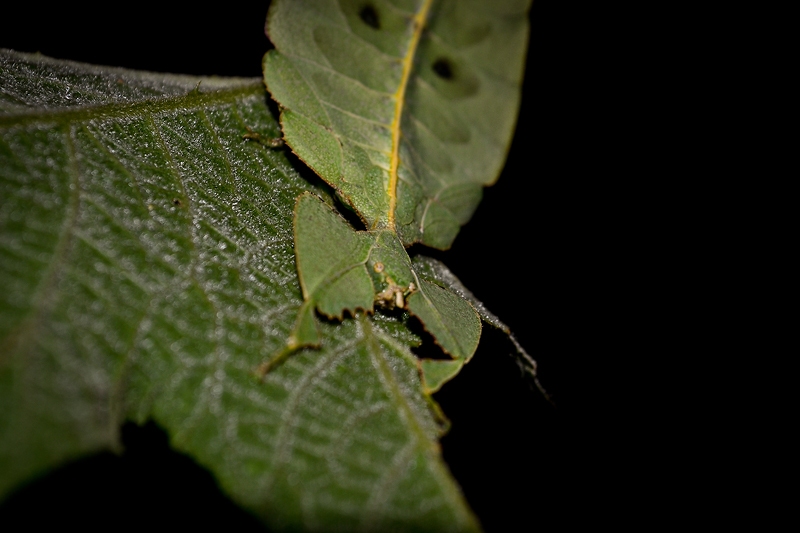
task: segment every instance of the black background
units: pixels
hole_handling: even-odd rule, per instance
[[[604,210],[598,206],[608,195],[592,172],[599,158],[591,117],[582,111],[590,106],[591,94],[603,81],[589,75],[585,53],[576,51],[572,14],[552,1],[534,1],[523,99],[517,129],[506,166],[496,185],[485,190],[484,199],[471,222],[463,228],[450,251],[435,254],[496,314],[510,326],[523,346],[538,360],[541,381],[556,401],[555,409],[521,377],[506,337],[485,327],[479,351],[460,376],[435,396],[453,425],[442,441],[444,457],[487,531],[563,529],[574,519],[591,483],[586,455],[603,434],[587,435],[575,428],[583,412],[584,362],[595,358],[595,366],[610,353],[589,348],[602,343],[608,318],[603,304],[614,293],[603,278],[612,238]],[[233,2],[207,9],[196,3],[189,12],[164,11],[164,3],[124,3],[99,13],[77,2],[46,8],[31,2],[17,7],[17,15],[0,20],[0,47],[92,63],[146,70],[204,75],[260,76],[260,61],[269,44],[262,28],[268,6]],[[258,529],[261,525],[220,494],[210,475],[187,458],[169,450],[165,433],[151,424],[141,428],[128,424],[123,429],[124,454],[104,454],[69,465],[15,493],[0,509],[0,520],[24,520],[29,524],[140,525],[223,526]]]

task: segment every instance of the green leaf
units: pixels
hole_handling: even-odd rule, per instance
[[[483,1],[479,0],[408,0],[403,2],[340,0],[301,2],[281,0],[272,3],[266,30],[276,49],[264,57],[264,78],[270,92],[282,108],[281,121],[285,139],[295,153],[331,185],[358,212],[368,229],[392,228],[406,246],[419,242],[440,249],[448,249],[460,228],[469,219],[482,196],[482,187],[495,181],[504,163],[517,115],[528,31],[527,14],[530,0]]]
[[[297,261],[305,298],[304,309],[287,344],[264,369],[283,361],[297,346],[318,345],[309,309],[313,308],[330,317],[361,309],[371,311],[370,288],[378,302],[406,309],[420,319],[439,345],[459,362],[424,362],[421,368],[428,390],[434,390],[453,377],[475,352],[480,336],[480,320],[471,304],[445,288],[418,279],[403,248],[417,242],[440,248],[449,247],[461,224],[466,223],[480,199],[482,186],[494,181],[505,158],[519,103],[522,65],[527,37],[527,2],[485,3],[423,0],[399,6],[381,2],[320,0],[305,2],[274,2],[269,9],[267,31],[277,49],[264,56],[264,80],[282,109],[281,122],[285,140],[363,219],[368,232],[347,234],[347,224],[320,205],[314,212],[313,200],[300,198],[296,213]],[[366,262],[372,261],[383,287],[375,291]],[[380,262],[371,257],[383,249],[397,251]]]
[[[400,319],[378,314],[338,323],[320,322],[321,350],[302,350],[260,381],[254,371],[288,338],[303,301],[295,270],[291,216],[295,200],[304,190],[326,195],[303,180],[283,153],[250,139],[279,135],[260,80],[220,79],[151,74],[82,65],[4,51],[0,55],[0,277],[0,470],[0,495],[56,465],[102,449],[118,449],[118,428],[127,418],[142,423],[151,418],[168,431],[171,444],[209,469],[230,497],[277,528],[363,530],[478,530],[478,525],[441,458],[437,442],[441,429],[432,404],[422,391],[416,359],[408,349],[417,342]]]

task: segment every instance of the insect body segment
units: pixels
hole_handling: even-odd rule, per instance
[[[375,302],[382,307],[406,309],[406,298],[416,290],[415,277],[408,255],[396,234],[391,229],[374,232],[376,236],[375,245],[370,254],[370,261],[373,283],[376,288],[375,297]]]
[[[454,372],[446,372],[449,380],[471,356],[477,347],[481,329],[480,318],[470,303],[446,289],[420,278],[414,269],[407,253],[396,233],[390,230],[357,231],[322,200],[308,192],[297,198],[294,222],[296,263],[304,300],[298,312],[293,329],[284,348],[258,369],[262,377],[297,349],[319,346],[320,342],[316,313],[340,320],[348,313],[353,316],[359,311],[371,313],[375,306],[405,309],[418,318],[446,353],[456,361]],[[446,379],[440,377],[442,365],[447,361],[437,361],[432,365],[422,363],[423,378],[427,368],[436,368],[431,377],[437,389]]]

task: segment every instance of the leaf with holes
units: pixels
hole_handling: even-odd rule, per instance
[[[480,316],[466,299],[419,278],[403,248],[418,242],[440,249],[449,248],[461,225],[470,218],[481,197],[482,187],[495,181],[503,165],[517,115],[528,28],[526,14],[530,1],[443,1],[313,0],[302,2],[274,1],[268,14],[267,31],[276,48],[264,57],[264,81],[280,107],[283,136],[291,149],[335,189],[338,198],[358,214],[367,231],[357,232],[310,198],[299,198],[295,217],[296,257],[305,303],[286,345],[262,368],[266,373],[299,347],[319,345],[313,311],[341,319],[344,312],[372,311],[374,301],[383,306],[404,308],[419,319],[452,360],[424,361],[421,367],[428,390],[434,391],[455,375],[474,353],[480,336]],[[332,228],[347,246],[330,245]]]
[[[354,320],[316,323],[321,349],[301,351],[259,381],[254,372],[283,343],[292,330],[303,301],[294,259],[292,211],[298,196],[311,193],[332,202],[326,192],[303,181],[284,153],[267,148],[262,141],[280,135],[261,80],[204,78],[134,72],[52,60],[0,50],[0,300],[0,496],[52,467],[95,451],[119,448],[119,427],[127,418],[142,423],[152,418],[169,433],[171,445],[209,469],[227,494],[276,529],[343,530],[478,530],[478,524],[442,460],[437,440],[443,430],[434,405],[423,391],[416,360],[409,348],[420,342],[406,327],[405,318],[379,313]]]
[[[271,5],[266,31],[277,49],[265,55],[264,71],[267,88],[282,108],[281,122],[285,138],[296,154],[336,190],[340,197],[356,211],[368,229],[393,228],[405,247],[417,242],[439,249],[448,248],[481,199],[482,187],[495,181],[505,161],[518,111],[528,30],[527,13],[531,1],[434,0],[320,0],[294,1],[278,0]]]

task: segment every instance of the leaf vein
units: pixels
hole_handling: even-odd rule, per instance
[[[295,384],[287,401],[286,407],[281,414],[281,418],[275,439],[276,443],[274,450],[275,459],[272,471],[266,483],[267,487],[273,484],[275,476],[280,464],[287,462],[288,458],[292,422],[303,397],[316,382],[323,377],[322,375],[325,370],[346,356],[359,341],[351,340],[331,353],[324,353],[320,354],[319,360],[311,370],[304,373],[299,383]]]

